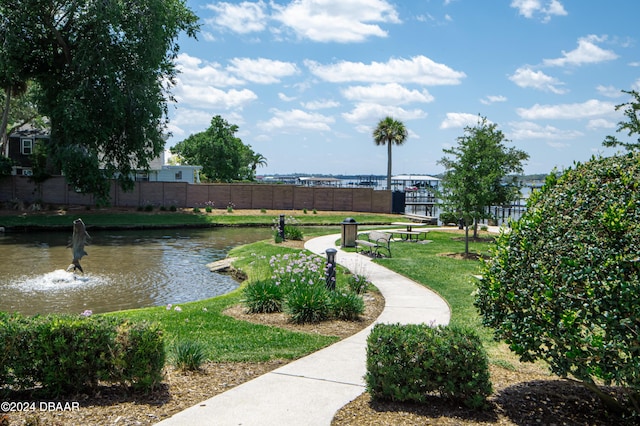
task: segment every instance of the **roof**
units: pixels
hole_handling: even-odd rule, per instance
[[[398,175],[392,177],[392,180],[399,181],[440,181],[440,179],[429,175]]]

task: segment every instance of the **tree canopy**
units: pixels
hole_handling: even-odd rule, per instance
[[[619,133],[626,132],[627,136],[640,135],[640,119],[638,115],[640,112],[640,93],[634,90],[630,91],[623,90],[622,92],[631,95],[632,99],[625,103],[620,104],[615,107],[616,111],[624,108],[623,112],[628,121],[620,121],[616,130]],[[638,137],[637,142],[623,142],[614,136],[611,135],[606,137],[603,143],[604,146],[611,147],[621,146],[630,151],[640,149],[640,137]]]
[[[402,122],[388,116],[381,120],[380,120],[373,132],[373,136],[374,142],[377,146],[386,144],[388,149],[387,176],[387,189],[391,189],[392,165],[392,144],[401,145],[406,141],[408,134],[406,128]]]
[[[254,180],[256,168],[266,164],[266,158],[260,154],[253,151],[250,145],[245,145],[240,138],[235,136],[238,130],[238,125],[229,124],[222,116],[217,115],[212,118],[210,127],[205,131],[191,135],[171,148],[171,153],[179,157],[181,163],[187,165],[197,165],[202,166],[202,172],[206,180],[228,182],[236,180]]]
[[[528,153],[505,145],[508,141],[495,123],[489,123],[485,117],[479,117],[478,123],[473,127],[467,126],[464,130],[465,134],[457,139],[458,145],[442,151],[451,157],[444,157],[439,161],[446,169],[441,182],[442,188],[442,196],[445,206],[460,217],[476,222],[480,219],[489,217],[487,207],[494,205],[502,205],[515,199],[520,191],[517,178],[511,174],[523,172],[522,162],[528,159]]]
[[[640,227],[640,154],[634,152],[621,156],[594,159],[567,170],[560,176],[550,173],[544,187],[530,196],[524,216],[512,224],[510,232],[502,233],[493,247],[491,259],[484,264],[476,302],[482,315],[484,324],[495,329],[497,339],[504,339],[523,361],[545,360],[554,373],[563,377],[574,376],[595,390],[597,381],[629,387],[636,414],[640,416],[640,346]]]
[[[82,192],[92,192],[102,199],[107,198],[109,189],[107,178],[117,177],[125,189],[132,187],[132,171],[147,169],[150,160],[158,156],[164,148],[163,132],[166,127],[167,102],[176,72],[174,61],[179,49],[176,39],[182,31],[194,37],[198,29],[197,16],[187,8],[182,0],[60,0],[3,0],[0,4],[0,83],[5,89],[29,80],[34,80],[42,88],[38,103],[41,114],[50,118],[51,130],[50,156],[55,159],[69,182]]]

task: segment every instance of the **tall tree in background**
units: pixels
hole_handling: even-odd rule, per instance
[[[523,171],[522,162],[529,158],[529,154],[511,147],[506,147],[504,143],[508,141],[495,123],[489,123],[485,117],[480,117],[475,127],[465,127],[463,136],[459,137],[457,146],[442,151],[453,158],[443,157],[439,162],[446,170],[441,181],[442,189],[442,197],[447,208],[467,221],[472,220],[474,224],[474,237],[477,237],[477,220],[490,217],[486,207],[494,205],[503,205],[517,198],[520,187],[515,173],[521,174]],[[467,222],[465,251],[468,255],[468,224]]]
[[[149,161],[158,156],[164,147],[163,131],[166,127],[167,103],[176,72],[174,61],[179,49],[176,40],[181,31],[194,38],[198,29],[197,16],[180,0],[1,0],[0,8],[0,84],[6,85],[34,79],[43,91],[38,101],[41,113],[50,119],[51,127],[50,154],[60,166],[69,183],[81,191],[95,194],[99,200],[107,201],[109,193],[108,178],[118,178],[124,190],[133,186],[132,171],[148,169]]]
[[[238,126],[229,123],[218,115],[212,118],[210,127],[204,131],[190,136],[170,149],[172,154],[178,157],[181,164],[202,166],[202,173],[208,181],[228,182],[238,180],[252,180],[254,177],[256,161],[266,160],[263,156],[254,152],[248,145],[244,145],[241,140],[235,136],[238,130]]]
[[[381,120],[373,132],[373,137],[374,141],[377,146],[386,144],[388,149],[387,180],[387,189],[391,190],[392,162],[392,144],[401,145],[406,141],[408,134],[404,125],[401,121],[395,120],[391,117],[388,116]]]

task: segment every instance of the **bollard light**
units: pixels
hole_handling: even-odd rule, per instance
[[[285,239],[285,216],[284,214],[280,214],[279,219],[279,234],[282,241],[286,240]]]
[[[327,256],[326,279],[326,286],[328,290],[333,291],[335,290],[336,281],[335,262],[337,251],[335,248],[330,248],[325,251]]]

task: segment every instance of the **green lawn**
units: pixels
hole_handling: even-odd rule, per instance
[[[77,210],[63,212],[31,213],[0,216],[0,226],[9,227],[71,227],[73,220],[79,217],[83,219],[88,228],[95,227],[165,227],[212,226],[271,226],[275,220],[279,218],[279,211],[251,214],[229,213],[215,209],[214,213],[208,214],[202,208],[200,213],[194,213],[189,211],[167,212],[103,212],[99,210]],[[310,212],[306,214],[300,211],[291,211],[286,213],[287,222],[292,215],[300,225],[309,226],[339,225],[346,217],[346,213],[321,212],[317,215]],[[399,220],[400,216],[396,215],[367,213],[349,213],[361,224],[387,224]]]

